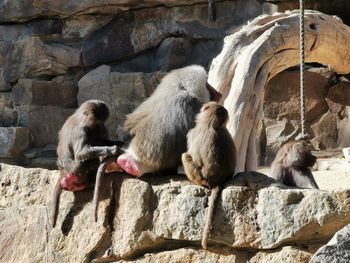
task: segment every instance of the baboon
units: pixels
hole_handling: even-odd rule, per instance
[[[307,142],[303,141],[292,141],[285,144],[281,147],[277,153],[276,157],[272,163],[270,177],[275,179],[288,186],[294,187],[307,188],[314,188],[319,189],[319,188],[313,176],[310,168],[316,163],[316,156],[312,155],[310,146]]]
[[[108,139],[108,133],[105,126],[105,122],[109,116],[109,112],[108,108],[104,102],[97,100],[90,100],[83,103],[65,122],[59,133],[57,152],[58,158],[57,163],[60,173],[60,177],[55,187],[53,197],[53,202],[52,225],[55,226],[59,208],[60,197],[62,190],[74,191],[81,191],[87,188],[89,183],[94,182],[98,166],[100,162],[99,157],[104,156],[116,156],[122,152],[119,142],[113,142]]]
[[[209,102],[203,106],[196,119],[196,126],[188,132],[187,139],[188,151],[182,154],[182,161],[186,175],[192,183],[209,188],[211,191],[208,208],[208,213],[202,238],[202,247],[206,250],[209,235],[212,225],[212,219],[216,200],[220,191],[220,189],[227,180],[234,175],[236,154],[235,145],[233,140],[226,127],[228,119],[228,112],[223,106],[213,102]]]
[[[117,163],[123,170],[132,175],[137,176],[156,171],[176,169],[181,163],[181,154],[186,151],[186,134],[195,125],[195,116],[199,111],[203,103],[213,100],[217,101],[221,98],[221,94],[219,93],[207,83],[207,74],[204,68],[198,65],[193,65],[171,71],[165,76],[152,95],[130,114],[128,115],[124,126],[126,131],[133,137],[125,153],[119,156]]]

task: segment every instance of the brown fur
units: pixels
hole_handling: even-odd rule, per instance
[[[187,136],[188,147],[188,151],[182,155],[182,160],[185,172],[189,180],[194,183],[211,189],[211,194],[209,202],[208,215],[203,233],[202,244],[203,248],[207,249],[207,243],[212,223],[212,218],[216,199],[220,191],[220,187],[234,174],[236,154],[234,142],[226,127],[228,119],[228,112],[224,107],[214,102],[211,102],[204,105],[196,120],[196,126],[190,130]]]
[[[207,76],[205,69],[197,64],[172,71],[164,77],[159,85],[152,95],[130,114],[128,115],[124,126],[126,131],[133,135],[129,147],[126,151],[132,154],[141,164],[144,172],[150,172],[168,169],[176,169],[181,162],[181,154],[186,151],[186,133],[195,125],[195,116],[199,111],[202,104],[210,100],[210,94],[206,86]]]
[[[60,171],[60,177],[54,189],[53,200],[52,225],[55,226],[59,209],[60,196],[62,191],[61,180],[67,173],[72,172],[76,174],[79,178],[80,183],[84,183],[88,184],[94,181],[99,163],[99,156],[106,156],[118,154],[119,150],[118,146],[101,146],[104,145],[112,145],[116,143],[108,140],[108,134],[105,123],[109,115],[109,111],[107,107],[102,101],[94,100],[90,100],[83,103],[74,114],[69,117],[64,124],[59,133],[57,152],[58,157],[57,164]]]
[[[271,166],[271,172],[270,177],[275,179],[288,186],[304,188],[314,188],[319,189],[319,188],[313,176],[310,168],[314,165],[316,161],[316,157],[311,153],[311,149],[309,144],[303,141],[292,141],[283,145],[277,153],[276,157]]]

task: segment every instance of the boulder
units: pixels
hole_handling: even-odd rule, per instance
[[[313,256],[310,261],[310,263],[336,262],[342,263],[343,262],[345,263],[350,261],[350,225],[348,225],[336,233],[332,239],[324,246],[319,249]]]

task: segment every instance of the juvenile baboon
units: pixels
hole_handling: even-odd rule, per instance
[[[187,139],[188,151],[182,154],[182,161],[185,172],[189,180],[195,184],[203,186],[211,189],[211,194],[209,200],[208,215],[203,232],[202,243],[203,248],[207,249],[207,244],[210,231],[212,227],[212,219],[216,200],[223,184],[234,174],[236,153],[235,146],[232,138],[226,127],[228,119],[228,112],[224,107],[214,102],[210,102],[205,104],[196,119],[196,126],[188,132]]]
[[[146,173],[169,169],[176,169],[181,162],[181,154],[186,151],[186,134],[195,125],[195,116],[199,111],[203,103],[213,100],[219,100],[221,95],[207,83],[207,74],[203,66],[193,65],[171,71],[171,72],[164,77],[152,95],[130,114],[127,117],[124,127],[133,137],[125,153],[119,156],[117,163],[123,170],[132,175],[136,176],[140,176]]]
[[[109,112],[108,108],[104,102],[97,100],[90,100],[85,102],[77,109],[75,113],[68,118],[61,129],[59,133],[57,152],[58,158],[57,163],[60,173],[60,177],[55,187],[53,197],[53,202],[52,225],[55,226],[59,208],[60,197],[62,189],[70,191],[80,191],[86,189],[89,183],[94,182],[98,166],[100,162],[99,157],[106,156],[117,155],[121,153],[121,149],[113,142],[108,140],[108,134],[105,126],[105,122],[109,116]]]
[[[313,176],[310,168],[316,163],[316,156],[312,155],[310,145],[304,141],[292,141],[285,144],[281,147],[277,153],[276,157],[271,166],[270,178],[271,177],[275,179],[288,186],[304,188],[314,188],[319,189],[319,188]]]

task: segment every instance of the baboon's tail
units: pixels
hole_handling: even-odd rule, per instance
[[[210,232],[212,228],[212,223],[213,215],[217,198],[220,191],[220,188],[221,187],[217,186],[211,189],[211,193],[209,198],[208,211],[207,217],[204,228],[202,238],[202,247],[205,249],[207,249],[207,245]]]

